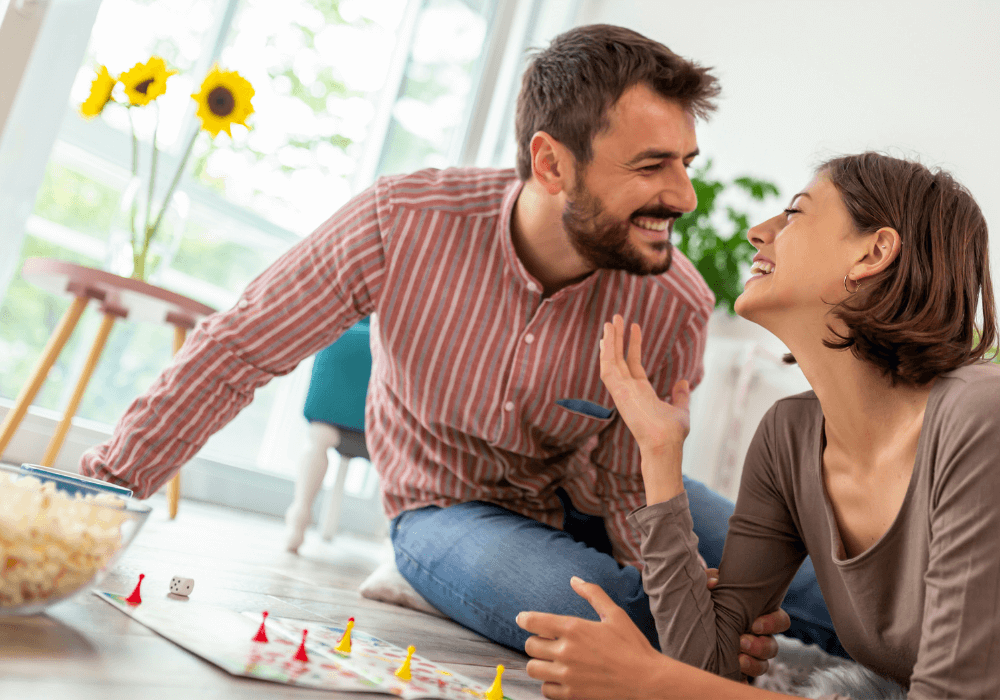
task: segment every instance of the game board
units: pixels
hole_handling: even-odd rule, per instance
[[[266,622],[268,643],[252,641],[261,622],[261,613],[248,611],[242,614],[174,597],[146,597],[139,605],[129,604],[123,595],[95,590],[94,594],[160,635],[234,675],[320,689],[389,693],[408,700],[418,698],[439,698],[443,700],[483,700],[488,689],[484,686],[414,654],[411,659],[411,681],[404,681],[394,675],[407,656],[405,650],[356,629],[352,633],[352,652],[346,655],[333,650],[345,631],[343,626],[283,618],[269,617]],[[306,662],[294,660],[304,629],[309,629],[304,645],[310,659]]]

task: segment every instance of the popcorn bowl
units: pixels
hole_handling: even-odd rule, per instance
[[[0,465],[0,615],[32,615],[99,583],[110,570],[144,524],[151,510],[150,506],[131,501],[128,489],[71,474],[32,465],[23,465],[19,468]]]

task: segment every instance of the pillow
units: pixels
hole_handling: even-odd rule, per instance
[[[393,557],[378,567],[359,587],[359,591],[362,597],[369,599],[397,605],[447,619],[447,616],[439,611],[423,598],[399,572]]]

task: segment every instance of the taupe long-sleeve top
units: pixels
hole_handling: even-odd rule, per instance
[[[824,416],[813,391],[779,400],[764,417],[750,446],[714,592],[706,589],[685,492],[668,501],[633,511],[628,520],[641,532],[644,578],[664,654],[733,679],[739,679],[739,638],[757,616],[777,608],[801,562],[808,553],[841,643],[856,661],[908,688],[908,699],[1000,698],[1000,365],[980,363],[939,375],[928,397],[911,480],[898,515],[881,538],[859,556],[846,558],[822,475],[822,455],[825,447]]]

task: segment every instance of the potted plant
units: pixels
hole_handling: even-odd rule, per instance
[[[721,217],[717,211],[722,205],[720,194],[736,190],[739,197],[745,197],[758,203],[780,195],[777,186],[769,181],[749,176],[738,177],[728,181],[719,180],[710,175],[712,160],[694,171],[691,179],[698,201],[696,210],[676,220],[674,227],[675,245],[696,267],[716,296],[716,308],[725,308],[730,316],[735,315],[734,302],[742,292],[742,275],[750,266],[756,250],[749,242],[746,235],[751,225],[749,213],[731,204],[725,204],[725,229],[719,224]]]

